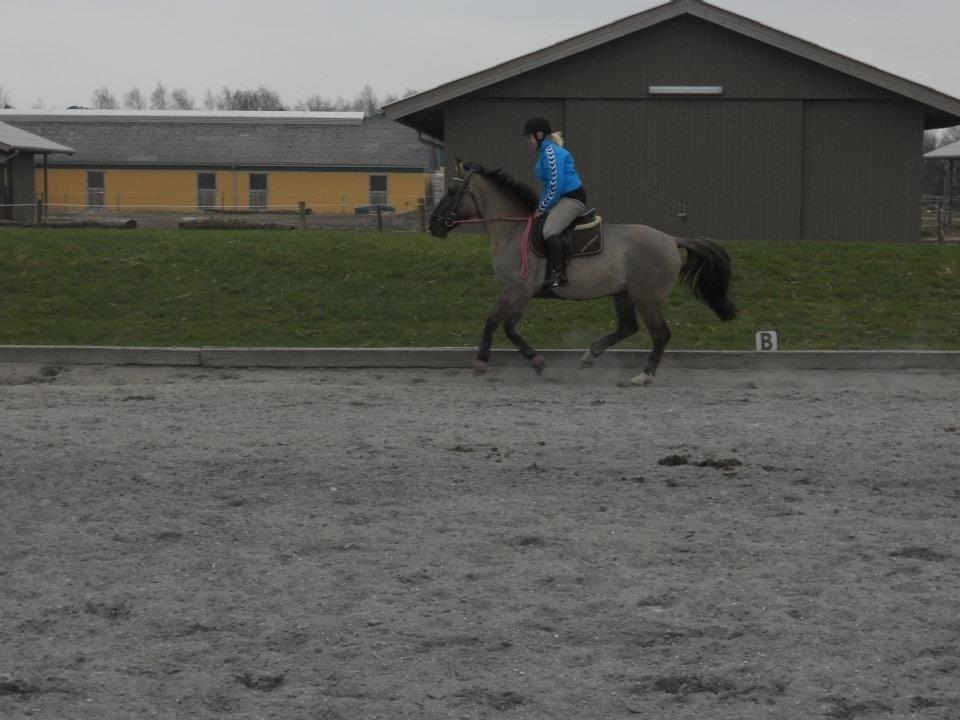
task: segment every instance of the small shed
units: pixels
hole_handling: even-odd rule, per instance
[[[72,155],[75,151],[68,147],[7,124],[0,121],[0,219],[24,220],[33,217],[36,199],[35,192],[35,177],[34,173],[35,155],[42,155],[45,172],[44,181],[46,185],[46,159],[49,154],[58,153]]]
[[[960,160],[960,140],[943,146],[925,154],[924,158],[928,160],[941,160],[947,162],[947,170],[944,177],[944,183],[943,202],[945,207],[951,208],[951,190],[953,182],[955,161]]]

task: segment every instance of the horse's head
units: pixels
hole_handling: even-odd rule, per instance
[[[473,170],[466,170],[458,157],[456,164],[458,175],[450,183],[442,199],[430,215],[429,230],[434,237],[445,237],[449,231],[461,221],[478,217],[479,213],[475,196],[470,186],[473,175]]]

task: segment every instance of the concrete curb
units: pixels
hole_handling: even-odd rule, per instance
[[[63,365],[101,364],[114,365],[295,368],[468,368],[475,355],[475,348],[176,348],[77,346],[0,346],[0,362]],[[960,351],[787,351],[771,352],[667,350],[661,367],[699,369],[817,370],[884,370],[917,369],[947,371],[960,371]],[[630,350],[610,350],[597,361],[597,367],[640,369],[646,360],[648,351]],[[583,350],[543,350],[542,354],[551,366],[576,367]],[[526,366],[526,360],[514,350],[501,349],[493,351],[492,366],[517,367]]]
[[[200,350],[193,348],[112,347],[106,346],[16,346],[0,346],[0,362],[38,363],[54,365],[75,365],[94,364],[119,365],[196,366],[200,365]]]

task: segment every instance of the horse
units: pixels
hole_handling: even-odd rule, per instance
[[[612,297],[618,323],[615,330],[594,342],[580,357],[579,368],[589,368],[604,351],[638,331],[637,313],[649,332],[654,346],[641,373],[630,380],[633,385],[650,386],[672,334],[661,310],[678,279],[724,322],[736,317],[736,307],[728,295],[733,267],[727,251],[710,238],[678,238],[644,225],[605,225],[602,252],[573,259],[567,269],[568,284],[558,288],[543,287],[547,260],[529,253],[529,236],[539,197],[531,188],[500,170],[489,170],[474,162],[463,163],[458,157],[456,164],[457,173],[429,218],[429,232],[435,237],[444,238],[450,230],[464,223],[481,223],[491,242],[493,271],[501,290],[484,323],[482,338],[473,366],[479,373],[488,370],[494,333],[502,323],[505,334],[539,375],[547,362],[516,330],[531,299],[548,297],[569,300],[583,300]],[[683,263],[680,250],[687,251]]]

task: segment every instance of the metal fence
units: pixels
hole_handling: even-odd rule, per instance
[[[45,204],[50,210],[75,211],[104,208],[119,211],[175,211],[192,212],[204,209],[281,211],[296,210],[303,201],[312,212],[327,214],[350,214],[365,213],[378,206],[388,212],[414,212],[421,203],[431,208],[435,205],[433,196],[390,194],[383,192],[324,194],[296,193],[277,193],[267,190],[250,190],[235,198],[234,193],[222,190],[200,189],[191,194],[147,191],[128,191],[108,192],[97,188],[83,192],[51,193]]]
[[[109,203],[100,204],[95,204],[63,202],[45,205],[41,198],[35,203],[0,203],[0,220],[14,224],[59,225],[89,225],[158,228],[172,228],[219,223],[239,228],[252,225],[284,227],[343,229],[362,229],[424,231],[432,206],[419,197],[413,209],[395,213],[392,206],[362,205],[341,213],[342,203],[333,204],[334,212],[325,212],[322,206],[310,205],[304,200],[290,206],[248,207],[215,206],[204,208],[193,205],[139,204],[135,206],[114,205]]]

